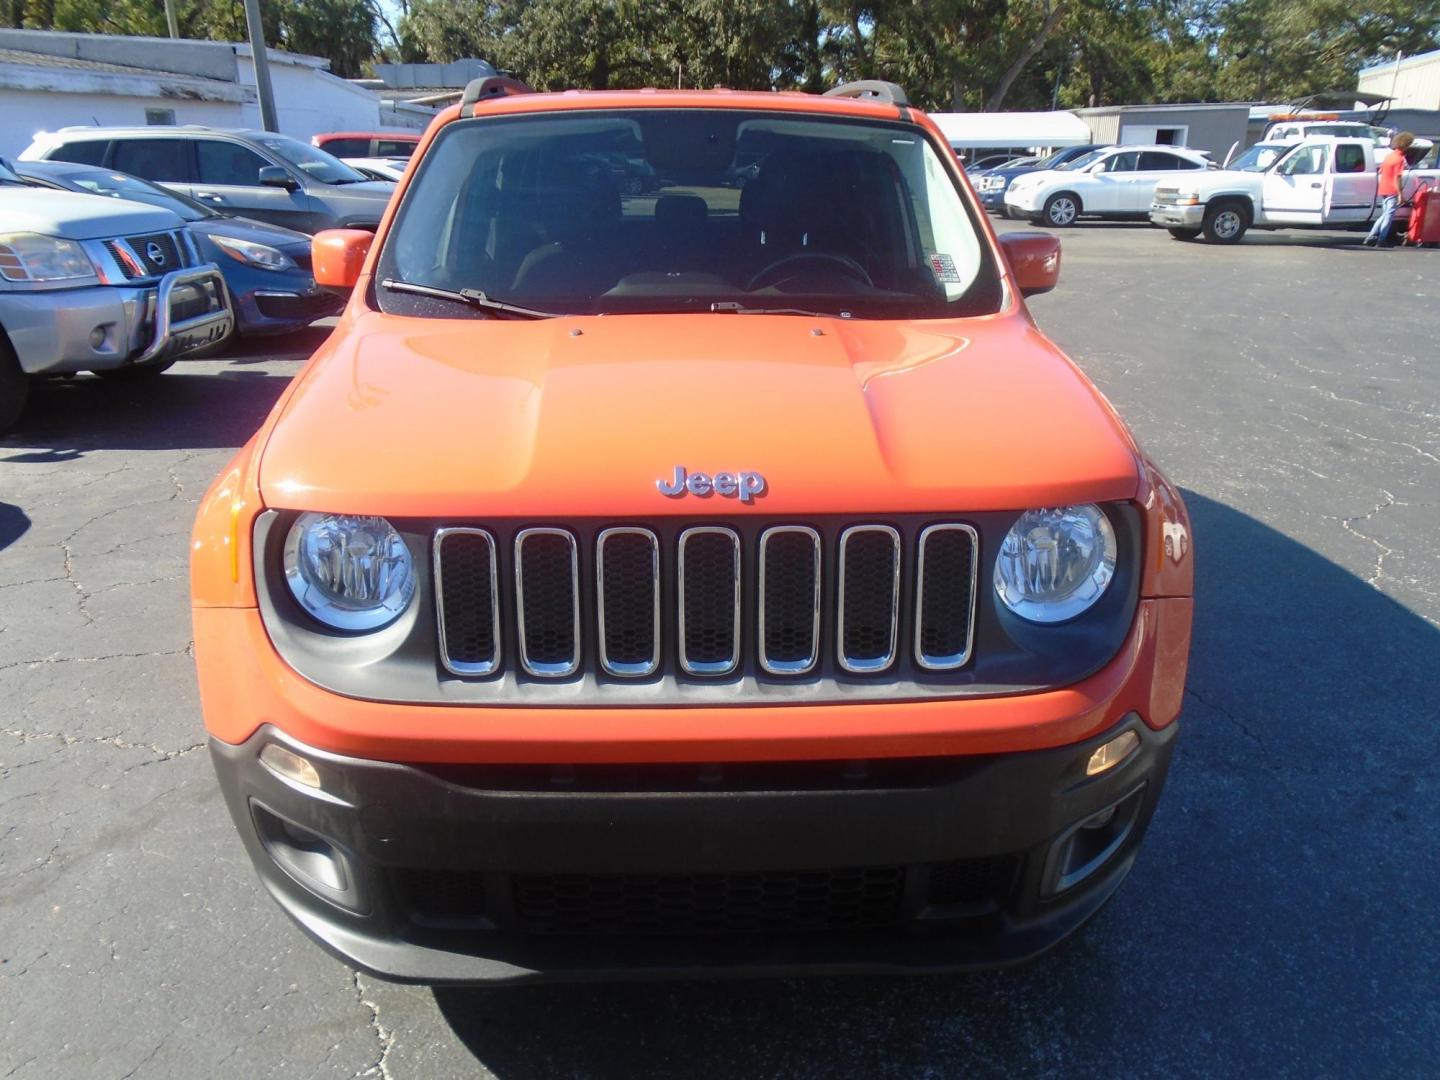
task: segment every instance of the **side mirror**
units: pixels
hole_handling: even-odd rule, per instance
[[[1052,290],[1058,282],[1061,260],[1061,242],[1054,234],[1042,232],[1010,232],[999,235],[1000,244],[1009,264],[1014,282],[1023,296],[1027,297]]]
[[[1090,172],[1097,174],[1101,174],[1108,171],[1108,162],[1105,161],[1101,161],[1092,166]]]
[[[258,181],[261,186],[276,187],[293,191],[299,187],[298,182],[282,167],[270,165],[261,167],[258,171]]]
[[[353,229],[333,229],[317,233],[312,239],[312,259],[314,279],[317,285],[332,290],[348,292],[354,287],[359,278],[374,237],[373,232]]]

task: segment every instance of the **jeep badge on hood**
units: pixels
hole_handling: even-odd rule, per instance
[[[656,479],[657,491],[668,497],[677,498],[689,493],[699,497],[709,497],[712,493],[729,498],[738,497],[742,503],[748,503],[767,491],[766,479],[758,472],[744,471],[736,473],[720,472],[712,476],[699,472],[688,473],[684,466],[676,465],[673,480]]]

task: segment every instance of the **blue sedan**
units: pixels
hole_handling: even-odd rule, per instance
[[[225,216],[173,191],[127,174],[83,164],[27,160],[11,166],[23,179],[34,185],[125,199],[167,208],[185,221],[203,259],[219,266],[232,299],[239,334],[278,334],[299,329],[319,318],[337,313],[344,305],[344,298],[316,287],[311,270],[311,236],[247,218]]]

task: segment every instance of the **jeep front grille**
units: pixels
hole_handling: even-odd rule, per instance
[[[945,521],[904,533],[889,524],[865,523],[822,529],[799,523],[730,526],[566,528],[440,528],[432,539],[435,604],[442,666],[454,676],[481,677],[500,672],[509,639],[519,670],[530,677],[561,680],[585,670],[622,681],[661,676],[692,680],[723,680],[736,674],[791,680],[826,672],[868,680],[895,670],[907,653],[919,671],[939,673],[963,668],[973,657],[980,538],[971,525]]]

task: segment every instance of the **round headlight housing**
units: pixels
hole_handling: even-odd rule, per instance
[[[1005,536],[995,563],[994,588],[1003,606],[1027,621],[1044,624],[1060,623],[1075,618],[1091,608],[1104,593],[1114,576],[1117,554],[1115,531],[1103,511],[1092,503],[1074,506],[1036,509],[1023,513]]]
[[[293,523],[284,546],[284,573],[292,594],[303,609],[326,626],[345,631],[374,631],[389,624],[405,610],[414,594],[416,577],[413,557],[400,534],[382,517],[303,513]]]

